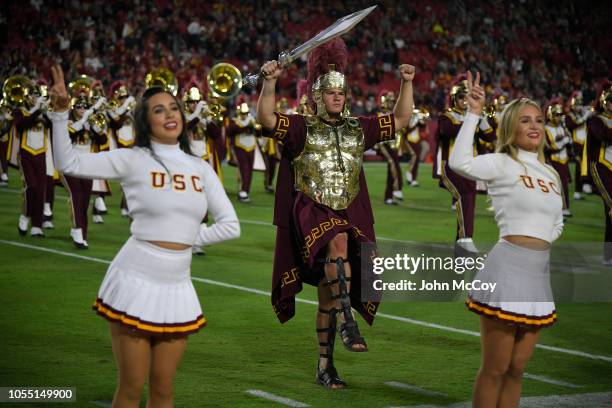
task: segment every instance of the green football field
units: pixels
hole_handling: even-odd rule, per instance
[[[446,406],[471,400],[472,383],[480,363],[477,315],[467,312],[462,302],[383,302],[372,328],[358,320],[371,352],[352,354],[337,346],[334,363],[349,387],[339,391],[326,390],[314,383],[317,354],[314,326],[316,292],[309,286],[300,294],[295,318],[283,325],[278,322],[269,302],[275,231],[271,224],[273,196],[264,192],[261,174],[255,174],[250,205],[236,202],[235,168],[224,166],[224,183],[240,217],[242,234],[238,240],[206,248],[207,256],[193,258],[192,277],[209,325],[189,338],[187,351],[176,378],[175,401],[177,407],[230,407],[299,406],[332,407]],[[90,309],[108,264],[130,234],[128,220],[119,216],[119,191],[106,200],[110,211],[103,226],[90,224],[89,251],[75,250],[69,237],[69,220],[66,191],[56,188],[55,227],[43,238],[20,237],[16,231],[21,202],[19,173],[11,169],[9,188],[0,188],[0,347],[0,386],[75,387],[78,402],[66,406],[103,406],[113,398],[115,371],[107,323]],[[541,340],[527,368],[522,394],[532,406],[608,406],[612,397],[612,302],[557,303],[558,323],[542,332]],[[384,206],[382,198],[387,167],[379,163],[367,163],[366,173],[376,221],[375,230],[380,242],[432,242],[451,244],[455,235],[455,215],[450,208],[450,193],[439,188],[431,176],[431,166],[422,165],[418,188],[404,188],[405,200],[400,206]],[[574,217],[568,220],[560,243],[598,242],[603,238],[603,203],[597,195],[571,204]],[[478,196],[475,243],[496,241],[498,232],[484,196]]]

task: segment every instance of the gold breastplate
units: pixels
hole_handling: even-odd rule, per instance
[[[357,195],[359,191],[359,178],[364,150],[364,137],[362,128],[358,120],[354,118],[347,118],[342,125],[335,127],[329,126],[314,116],[305,116],[307,131],[304,149],[300,155],[293,160],[296,190],[301,191],[314,200],[323,204],[335,210],[342,210],[347,208]]]

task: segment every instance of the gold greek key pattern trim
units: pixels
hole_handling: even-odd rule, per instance
[[[302,254],[304,261],[311,255],[310,249],[314,244],[323,234],[331,229],[335,226],[339,226],[348,225],[348,221],[340,218],[332,217],[327,221],[321,222],[317,227],[313,228],[309,234],[304,237],[304,244],[302,248]]]
[[[358,238],[356,237],[362,236],[367,239],[369,239],[358,227],[354,227],[352,228],[353,238]]]
[[[289,117],[283,114],[278,113],[277,124],[276,129],[273,135],[273,138],[282,144],[286,136],[290,124]]]
[[[281,288],[285,287],[285,286],[295,282],[299,279],[300,279],[300,272],[299,268],[295,267],[290,270],[285,272],[282,274],[281,283]]]
[[[380,131],[378,142],[391,140],[395,138],[393,131],[392,121],[390,115],[386,115],[382,116],[379,116],[378,119]]]
[[[365,306],[364,305],[365,310],[369,315],[374,316],[375,316],[377,309],[377,305],[374,303],[370,301],[369,300]]]

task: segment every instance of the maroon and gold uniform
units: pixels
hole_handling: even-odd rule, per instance
[[[0,107],[0,185],[8,185],[8,150],[10,130],[11,130],[13,119],[9,108]]]
[[[423,139],[421,133],[426,130],[426,122],[429,117],[429,112],[425,110],[421,110],[415,109],[409,125],[408,127],[401,131],[401,140],[398,153],[400,157],[407,155],[409,160],[408,169],[406,173],[406,180],[409,185],[414,187],[419,185],[417,179],[418,175],[418,171],[422,149],[421,143]]]
[[[589,173],[585,176],[581,176],[580,172],[582,167],[581,163],[587,135],[587,121],[593,112],[587,107],[583,106],[582,93],[578,91],[573,93],[570,98],[570,106],[568,114],[565,117],[565,126],[571,134],[574,155],[575,167],[575,188],[574,199],[581,199],[581,192],[589,194],[592,192],[592,183],[590,179]]]
[[[456,205],[457,221],[457,225],[456,240],[463,239],[472,238],[473,234],[476,190],[476,182],[466,178],[453,171],[448,165],[448,160],[454,144],[455,139],[462,125],[464,115],[463,111],[453,109],[440,116],[438,123],[437,138],[440,151],[440,175],[442,184],[451,194]]]
[[[135,129],[132,109],[135,107],[135,98],[129,94],[126,84],[122,81],[116,81],[109,87],[110,104],[110,108],[106,111],[109,118],[109,128],[108,149],[112,150],[118,148],[129,148],[133,146],[135,139]],[[125,195],[122,190],[122,197],[120,206],[122,216],[128,216],[128,209]],[[96,214],[102,214],[106,212],[94,206]],[[110,186],[106,186],[108,190],[105,194],[99,194],[101,196],[106,195],[110,195]],[[100,192],[104,193],[104,186],[100,186]]]
[[[563,212],[565,216],[570,216],[569,185],[571,181],[571,177],[569,169],[569,149],[571,146],[571,138],[568,131],[563,125],[563,108],[560,100],[553,100],[548,105],[546,109],[546,114],[547,122],[545,126],[545,132],[547,145],[545,151],[547,160],[557,172],[559,175],[563,190],[564,206]]]
[[[70,202],[70,208],[72,225],[71,236],[75,245],[81,249],[87,248],[88,218],[87,216],[90,198],[92,194],[92,180],[75,177],[62,174],[60,177],[65,188],[69,194]],[[79,154],[98,152],[102,150],[101,148],[108,143],[108,139],[105,129],[101,128],[100,124],[95,122],[95,117],[90,116],[80,121],[76,119],[73,112],[72,116],[74,120],[69,122],[69,133],[75,151]]]
[[[601,93],[598,103],[599,106],[597,114],[591,117],[587,121],[587,135],[583,160],[582,175],[587,174],[587,165],[593,181],[603,200],[605,213],[604,263],[608,265],[612,265],[612,87]]]
[[[384,194],[384,203],[388,205],[397,204],[397,201],[403,201],[403,180],[400,165],[399,146],[401,139],[401,128],[393,139],[387,142],[380,143],[375,146],[376,151],[383,157],[387,164],[387,171],[386,186]],[[382,90],[379,94],[378,100],[380,108],[379,116],[387,115],[391,112],[396,101],[395,93],[387,90]]]
[[[19,232],[24,236],[27,229],[28,219],[31,219],[32,230],[30,235],[43,236],[42,232],[44,213],[44,206],[48,180],[47,174],[48,160],[47,151],[50,151],[51,133],[50,124],[42,109],[43,98],[41,96],[32,109],[20,108],[13,111],[13,126],[9,140],[8,150],[12,157],[8,158],[10,162],[17,165],[22,175],[24,194],[24,200],[22,214],[20,218]]]
[[[239,116],[231,120],[227,128],[227,132],[232,160],[238,168],[238,199],[242,202],[250,202],[249,194],[251,185],[253,170],[265,170],[265,165],[257,140],[257,134],[260,130],[260,126],[256,122],[254,118],[249,112],[249,106],[244,102],[239,108]]]

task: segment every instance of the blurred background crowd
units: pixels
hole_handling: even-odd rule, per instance
[[[456,75],[468,69],[480,71],[491,93],[502,90],[509,98],[526,94],[542,103],[555,96],[566,98],[575,90],[582,89],[586,103],[594,98],[598,81],[610,74],[612,43],[607,36],[612,19],[607,2],[551,1],[522,0],[481,2],[476,0],[418,1],[384,0],[373,13],[343,38],[351,51],[349,76],[354,114],[369,114],[377,110],[376,97],[381,89],[395,89],[398,85],[396,68],[399,63],[411,63],[417,67],[416,90],[417,104],[439,113],[445,108],[445,97]],[[279,52],[295,47],[341,16],[372,5],[371,1],[303,2],[292,0],[261,1],[135,0],[100,1],[86,0],[31,0],[19,2],[4,2],[1,7],[0,24],[2,51],[0,80],[16,74],[49,79],[49,67],[59,60],[67,72],[67,79],[86,74],[101,80],[107,88],[114,80],[125,80],[134,96],[142,90],[146,73],[157,67],[166,67],[175,73],[180,85],[195,79],[205,90],[206,75],[215,62],[226,61],[235,65],[244,73],[257,71],[263,62],[276,58]],[[295,100],[297,79],[307,77],[304,59],[291,66],[279,82],[280,93],[291,101]],[[244,90],[253,97],[256,90]]]

